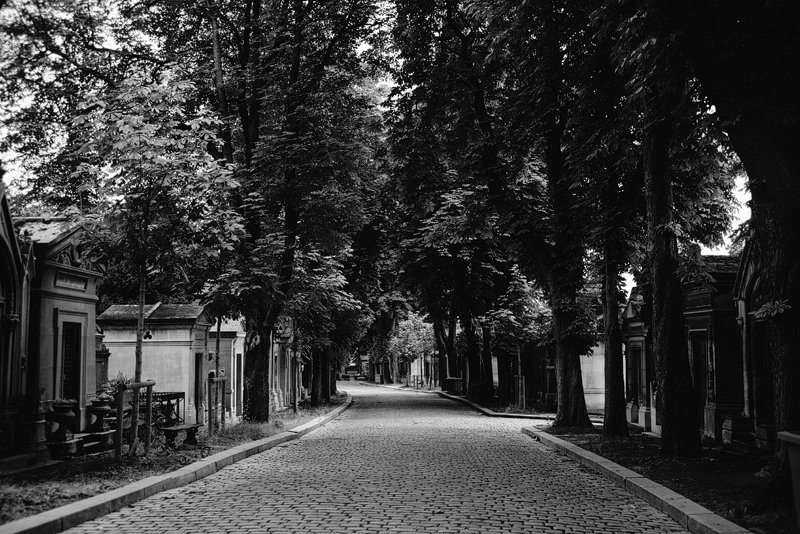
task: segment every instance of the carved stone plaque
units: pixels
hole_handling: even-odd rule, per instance
[[[88,284],[88,278],[83,277],[70,274],[59,271],[56,273],[55,286],[68,289],[81,291],[85,292]]]

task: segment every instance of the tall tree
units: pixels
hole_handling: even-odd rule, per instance
[[[73,174],[76,162],[70,155],[76,148],[77,141],[69,125],[80,103],[90,92],[113,88],[133,70],[147,71],[163,69],[170,59],[156,55],[151,42],[133,28],[133,22],[120,13],[122,2],[100,0],[52,2],[29,2],[13,0],[0,7],[0,68],[5,73],[0,80],[0,98],[2,102],[4,131],[2,146],[17,155],[19,164],[24,171],[17,184],[25,191],[28,202],[36,201],[59,210],[76,205],[88,208],[96,200]]]
[[[502,402],[514,403],[512,380],[513,375],[522,376],[522,356],[523,346],[527,343],[545,343],[551,339],[551,312],[547,304],[542,291],[522,275],[518,266],[512,265],[508,273],[508,282],[506,290],[496,301],[483,320],[489,324],[492,330],[492,341],[497,354],[498,376],[498,396]]]
[[[626,81],[629,103],[634,106],[641,118],[642,157],[647,217],[647,259],[652,309],[651,326],[657,383],[657,406],[662,414],[662,449],[664,453],[700,454],[699,422],[690,402],[692,397],[690,373],[682,318],[681,269],[678,244],[693,241],[714,242],[729,227],[733,172],[726,140],[720,131],[718,122],[697,89],[675,42],[657,16],[638,17],[633,4],[622,4],[622,10],[610,5],[604,10],[618,37],[615,52],[616,69]],[[660,11],[655,3],[649,6],[653,13]]]
[[[795,29],[800,22],[800,7],[794,2],[753,3],[738,1],[722,6],[714,3],[697,4],[682,1],[673,3],[659,2],[660,11],[647,11],[647,16],[657,17],[656,23],[667,27],[722,120],[733,146],[747,171],[752,199],[751,227],[756,259],[762,281],[760,286],[765,306],[761,311],[765,319],[775,392],[775,424],[779,431],[800,427],[800,391],[793,385],[800,382],[800,361],[795,356],[800,345],[800,285],[797,274],[800,264],[800,215],[796,207],[800,201],[800,164],[797,147],[800,142],[800,98],[797,92],[796,67],[800,62],[800,37]],[[782,445],[778,443],[776,479],[788,486],[788,457]]]
[[[575,87],[579,62],[586,49],[586,8],[576,3],[560,6],[552,2],[531,0],[520,4],[502,3],[491,17],[494,28],[494,55],[506,50],[505,86],[509,88],[503,114],[507,117],[505,136],[514,155],[512,191],[519,197],[510,222],[523,267],[546,287],[552,312],[553,342],[555,353],[558,409],[555,426],[590,427],[583,391],[579,355],[588,352],[594,335],[582,329],[583,308],[580,297],[584,282],[585,228],[579,223],[582,219],[580,201],[585,183],[571,164],[570,150],[574,124]]]
[[[645,240],[643,231],[644,205],[642,196],[641,157],[637,141],[636,117],[626,104],[624,81],[615,71],[613,57],[613,36],[602,16],[595,15],[588,30],[596,37],[586,45],[587,49],[578,67],[580,75],[576,84],[577,98],[574,112],[576,117],[569,163],[589,181],[588,194],[582,207],[588,216],[587,245],[596,252],[597,267],[603,280],[604,361],[605,399],[603,433],[608,436],[628,436],[628,428],[625,410],[625,388],[623,372],[623,344],[619,312],[623,294],[620,290],[621,274],[630,267],[637,242]]]
[[[370,0],[323,2],[296,0],[288,2],[248,2],[244,5],[228,2],[199,6],[163,1],[160,12],[131,5],[143,25],[151,21],[167,50],[188,49],[187,60],[196,64],[197,72],[214,71],[205,95],[225,117],[222,135],[227,141],[218,155],[239,164],[240,210],[245,219],[249,237],[239,248],[241,262],[226,281],[238,299],[248,325],[248,349],[246,353],[247,416],[261,421],[269,418],[268,343],[274,325],[292,294],[297,253],[325,247],[319,240],[331,237],[322,230],[333,222],[360,224],[355,193],[370,170],[369,123],[373,101],[359,88],[364,71],[357,57],[357,44],[368,35],[367,23],[374,7]]]
[[[310,356],[312,366],[311,401],[315,405],[321,402],[329,402],[336,383],[330,378],[350,357],[351,352],[372,317],[367,306],[353,297],[346,289],[347,283],[342,266],[336,258],[315,253],[305,253],[300,254],[291,299],[287,302],[285,310],[287,315],[295,318],[296,334],[302,351]]]
[[[156,82],[143,77],[130,77],[113,93],[92,98],[84,104],[84,113],[75,118],[76,136],[82,143],[77,155],[82,160],[75,174],[86,189],[91,189],[99,200],[96,210],[88,216],[97,221],[95,238],[101,236],[115,245],[114,250],[125,251],[124,260],[130,264],[137,280],[138,302],[134,381],[141,382],[144,315],[148,276],[162,264],[172,262],[189,262],[198,254],[217,256],[223,248],[231,249],[241,229],[238,217],[225,204],[231,189],[235,184],[230,171],[211,157],[206,150],[207,144],[219,142],[215,132],[216,121],[206,113],[191,114],[185,109],[194,89],[191,83],[182,80],[179,73],[167,70]],[[134,394],[133,411],[138,414],[139,394]],[[134,417],[132,435],[136,436],[137,421]],[[207,245],[202,248],[196,246],[201,240]]]

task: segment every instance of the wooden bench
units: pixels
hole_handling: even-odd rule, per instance
[[[186,437],[183,443],[191,445],[197,445],[197,439],[196,437],[198,429],[204,425],[200,424],[185,424],[179,425],[160,428],[164,434],[167,448],[175,448],[175,440],[179,432],[184,431],[186,432]]]

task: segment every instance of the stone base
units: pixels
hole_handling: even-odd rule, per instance
[[[790,469],[794,500],[794,505],[796,517],[796,524],[800,529],[800,432],[780,432],[777,436],[783,443],[783,445],[789,458]]]
[[[271,390],[272,402],[272,411],[280,411],[286,407],[283,401],[284,396],[282,390],[279,388],[274,388]]]
[[[729,403],[724,403],[708,402],[704,408],[703,435],[705,437],[713,439],[714,443],[718,444],[722,443],[723,424],[727,415],[741,413],[743,406]]]
[[[93,448],[97,450],[107,449],[113,447],[116,430],[107,430],[100,432],[92,432],[77,434],[74,437],[81,439],[84,448]]]
[[[47,446],[50,447],[52,458],[59,459],[69,456],[75,456],[80,452],[81,446],[81,440],[76,438],[63,441],[55,441],[47,442]]]
[[[629,423],[634,424],[638,424],[639,420],[639,408],[638,403],[628,402],[626,405],[626,418]]]
[[[721,434],[722,447],[744,453],[750,453],[756,449],[755,441],[753,437],[753,425],[752,420],[741,415],[729,415],[723,419]]]
[[[649,406],[640,406],[638,410],[638,424],[645,432],[649,432],[653,430],[653,412]]]
[[[657,398],[654,389],[654,384],[655,383],[651,382],[650,391],[650,400],[651,404],[650,406],[651,410],[650,419],[651,431],[656,434],[660,436],[662,431],[660,422],[661,420],[661,415],[657,411]]]

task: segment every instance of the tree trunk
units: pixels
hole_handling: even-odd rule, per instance
[[[604,358],[605,397],[603,433],[607,436],[628,436],[628,429],[626,416],[625,387],[623,372],[623,355],[622,338],[619,320],[618,282],[619,278],[619,265],[615,259],[613,252],[606,245],[604,272],[604,295],[603,304],[605,351]]]
[[[436,342],[437,350],[439,357],[438,361],[439,381],[441,387],[444,383],[444,379],[449,377],[449,369],[448,365],[449,359],[447,343],[447,337],[445,331],[444,321],[440,320],[436,320],[433,324],[434,334],[434,338]]]
[[[309,397],[312,390],[315,377],[313,367],[313,352],[311,358],[303,368],[303,386],[308,389]]]
[[[447,344],[448,358],[448,377],[463,377],[461,355],[457,352],[456,347],[457,314],[453,306],[450,311],[450,316],[448,322]]]
[[[671,226],[673,222],[672,185],[670,180],[668,159],[671,130],[670,121],[662,116],[654,122],[647,133],[643,149],[643,159],[647,213],[648,252],[651,272],[652,310],[651,331],[652,347],[656,370],[657,388],[662,414],[662,428],[661,445],[662,453],[697,457],[701,452],[700,436],[689,365],[688,353],[683,323],[682,293],[678,272],[678,256],[676,235]]]
[[[248,337],[251,341],[245,356],[245,382],[247,399],[246,408],[246,419],[255,422],[268,422],[270,415],[270,390],[269,385],[270,351],[270,332],[263,327],[263,322],[259,319],[249,321]]]
[[[557,288],[550,291],[555,295],[554,302],[561,302],[562,304],[553,306],[552,319],[554,334],[556,388],[557,392],[557,411],[553,426],[564,428],[591,428],[592,424],[589,419],[585,401],[580,363],[580,349],[574,342],[570,330],[574,328],[576,316],[571,305],[563,306],[564,300],[571,301],[574,297],[564,299],[559,296]]]
[[[226,162],[233,163],[233,151],[231,131],[229,122],[230,118],[230,113],[227,98],[224,91],[224,84],[219,37],[219,31],[216,12],[211,15],[213,53],[214,63],[214,81],[218,104],[218,108],[224,124],[222,128],[221,135],[223,142],[223,148],[222,153]]]
[[[217,317],[215,347],[215,377],[220,378],[220,343],[221,325],[222,317]],[[215,393],[213,401],[215,409],[213,413],[216,414],[217,406],[219,402],[218,387],[215,387],[214,391]],[[225,416],[224,409],[220,411],[220,413],[223,419]],[[210,423],[216,426],[216,420]],[[225,394],[223,390],[223,399]],[[225,388],[224,383],[222,388]]]
[[[493,398],[495,393],[494,388],[493,360],[492,355],[492,336],[490,328],[486,327],[482,327],[482,350],[481,354],[482,388],[482,393],[483,397],[489,399]]]
[[[462,327],[466,341],[466,364],[467,394],[474,397],[481,397],[481,342],[475,325],[475,321],[469,313],[465,313],[462,317]]]
[[[293,161],[288,161],[284,170],[282,194],[284,211],[283,224],[283,244],[278,271],[277,291],[263,296],[263,302],[269,302],[256,313],[264,320],[258,328],[269,333],[273,331],[275,325],[283,310],[294,274],[298,227],[300,215],[297,194],[297,170]],[[252,0],[247,16],[252,13],[253,20],[248,22],[244,37],[248,39],[252,30],[253,47],[246,43],[246,52],[252,56],[245,65],[255,69],[252,79],[252,89],[245,102],[240,102],[240,113],[243,125],[243,136],[245,140],[245,168],[250,169],[260,126],[260,87],[264,85],[263,72],[257,71],[264,66],[259,64],[261,55],[262,37],[261,25],[258,20],[261,15],[261,0]],[[286,131],[290,132],[293,141],[299,137],[300,127],[295,116],[299,103],[293,87],[299,79],[300,65],[300,51],[302,28],[296,25],[294,29],[293,45],[291,57],[289,87],[285,96],[284,119]],[[259,395],[250,399],[251,403],[267,401],[264,406],[252,406],[251,413],[260,414],[257,420],[269,421],[270,383],[269,359],[252,367],[256,374],[249,377],[254,389],[263,390]],[[261,234],[259,214],[254,213],[247,217],[247,229],[255,241]],[[301,13],[297,11],[298,23]]]
[[[397,357],[391,354],[390,359],[390,383],[396,384],[400,382],[399,362]]]
[[[549,293],[552,312],[553,344],[555,356],[557,411],[553,426],[565,428],[592,428],[585,402],[580,361],[580,355],[589,349],[582,333],[576,330],[579,310],[578,293],[583,284],[583,250],[581,238],[576,232],[571,216],[573,199],[560,164],[554,165],[561,157],[560,146],[557,147],[558,156],[551,154],[548,165],[548,179],[553,205],[555,225],[553,254],[555,259],[549,274]]]
[[[133,382],[140,382],[142,374],[143,346],[144,324],[144,312],[146,292],[146,263],[140,267],[138,279],[139,284],[138,299],[137,327],[135,353],[135,368]],[[135,454],[138,442],[138,425],[140,402],[139,389],[133,391],[131,422],[131,443],[129,453],[132,458]]]
[[[310,399],[312,406],[318,406],[321,402],[323,383],[323,365],[321,351],[316,348],[312,348],[312,383]]]
[[[323,350],[321,353],[320,369],[321,373],[321,400],[325,403],[330,403],[331,399],[331,374],[330,357],[327,350]]]
[[[261,90],[265,84],[261,62],[263,42],[263,33],[260,20],[261,12],[261,0],[253,0],[246,3],[242,33],[242,43],[238,54],[241,70],[248,75],[239,76],[239,87],[238,104],[243,136],[245,168],[249,171],[252,166],[255,148],[260,132]]]
[[[562,15],[553,5],[549,5],[549,12],[544,15],[542,44],[543,74],[546,78],[541,105],[545,111],[542,123],[547,184],[552,212],[552,248],[547,276],[549,288],[554,340],[557,395],[558,404],[554,427],[592,428],[586,409],[579,355],[588,349],[580,332],[576,330],[579,307],[578,294],[583,285],[584,244],[580,229],[575,223],[577,199],[573,188],[574,184],[567,171],[562,146],[563,136],[568,111],[562,106],[560,95],[564,88],[563,51],[560,46]]]

